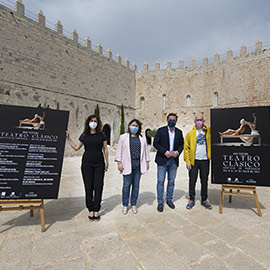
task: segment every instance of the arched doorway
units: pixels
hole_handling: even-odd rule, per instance
[[[111,134],[111,129],[109,125],[110,124],[105,124],[103,128],[103,132],[104,132],[107,138],[107,145],[110,145],[110,141],[111,137],[110,138]]]
[[[151,145],[151,142],[152,138],[147,135],[147,132],[151,129],[146,129],[145,134],[145,135],[147,142],[148,145]]]

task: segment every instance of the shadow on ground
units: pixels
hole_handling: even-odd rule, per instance
[[[76,216],[83,210],[85,209],[85,197],[69,197],[67,198],[61,198],[54,200],[45,200],[45,231],[53,224],[57,221],[65,221],[73,219]],[[2,225],[9,226],[0,232],[7,231],[13,227],[22,226],[27,226],[40,225],[40,210],[34,210],[34,217],[30,217],[29,211],[24,211],[20,213],[15,217],[14,217],[7,222]]]
[[[233,202],[229,203],[229,197],[228,195],[224,197],[224,201],[223,208],[249,209],[258,214],[256,205],[255,200],[253,197],[242,197],[232,196],[232,201]],[[220,205],[220,201],[221,189],[209,189],[208,192],[208,198],[210,203],[214,206],[218,206]],[[201,198],[200,193],[200,189],[196,189],[196,199],[195,199],[197,203],[200,203]],[[188,201],[189,199],[189,194],[187,193],[186,192],[185,197]],[[261,209],[265,209],[264,204],[263,206],[260,202],[259,204]]]
[[[101,210],[100,213],[101,215],[105,215],[112,211],[114,208],[121,204],[121,197],[118,193],[117,195],[114,195],[102,200]]]
[[[175,202],[183,197],[186,193],[184,190],[175,189],[174,191],[173,200]]]
[[[252,197],[244,197],[232,196],[232,203],[229,203],[229,196],[227,195],[225,196],[224,197],[224,206],[226,206],[228,208],[236,208],[245,209],[256,208],[256,206],[255,199]],[[210,189],[208,193],[209,195],[209,199],[213,205],[219,205],[220,203],[220,201],[221,189]],[[265,209],[264,205],[263,205],[260,203],[259,202],[261,209]]]
[[[119,194],[111,196],[109,198],[103,199],[102,203],[102,207],[101,214],[104,215],[108,214],[110,212],[116,207],[120,205],[122,205],[122,196]],[[156,198],[155,194],[151,192],[141,192],[143,193],[139,193],[137,207],[139,208],[144,205],[152,205]]]

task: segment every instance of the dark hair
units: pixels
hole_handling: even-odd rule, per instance
[[[167,121],[169,117],[172,116],[176,117],[176,122],[178,118],[177,114],[173,113],[169,113],[167,116]]]
[[[129,127],[133,122],[136,122],[139,127],[139,129],[136,135],[139,136],[143,136],[141,134],[142,124],[138,119],[134,119],[130,121],[128,125],[128,131],[127,131],[130,135],[131,133]]]
[[[102,131],[102,123],[98,116],[94,115],[90,115],[90,117],[89,115],[85,122],[83,134],[85,135],[89,135],[90,134],[90,130],[89,123],[93,118],[96,118],[97,120],[97,124],[96,131],[97,133],[101,133]]]

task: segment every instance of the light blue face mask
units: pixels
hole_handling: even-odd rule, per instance
[[[132,134],[136,134],[138,132],[139,128],[140,127],[132,126],[133,125],[129,126],[130,131]]]

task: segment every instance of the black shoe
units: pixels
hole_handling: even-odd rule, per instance
[[[163,212],[163,203],[158,203],[158,205],[157,209],[159,212]]]
[[[171,200],[167,200],[166,202],[168,206],[172,209],[176,208],[175,207],[175,206]]]
[[[93,216],[88,216],[88,217],[90,221],[94,221],[95,219],[95,217]]]
[[[99,214],[98,216],[94,216],[94,221],[96,222],[100,221],[101,218]]]

